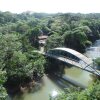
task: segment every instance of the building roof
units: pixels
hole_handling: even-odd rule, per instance
[[[48,36],[44,35],[42,36],[38,36],[38,39],[41,40],[43,39],[47,39]]]

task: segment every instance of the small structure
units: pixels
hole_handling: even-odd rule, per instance
[[[48,37],[47,35],[41,35],[43,36],[38,36],[39,44],[40,46],[44,46]]]

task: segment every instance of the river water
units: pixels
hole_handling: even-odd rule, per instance
[[[100,57],[100,40],[98,40],[92,45],[94,46],[90,46],[92,47],[86,49],[86,55],[91,58],[94,59],[98,57]]]
[[[26,93],[24,94],[20,97],[16,97],[16,99],[14,100],[51,100],[49,99],[51,95],[53,97],[54,97],[58,94],[59,94],[60,91],[64,91],[63,90],[64,87],[69,87],[73,85],[69,84],[69,82],[66,82],[65,86],[63,87],[61,81],[58,79],[53,79],[49,77],[47,76],[49,75],[44,75],[43,80],[43,84],[40,90],[39,90],[34,93]],[[83,86],[87,87],[87,86],[93,82],[93,77],[92,77],[93,75],[92,74],[88,72],[75,67],[71,67],[66,66],[63,70],[65,72],[61,75],[67,77],[67,79],[72,80],[72,81],[82,85]],[[97,40],[91,47],[86,49],[86,53],[85,54],[86,56],[91,58],[94,59],[97,57],[100,57],[100,40]]]

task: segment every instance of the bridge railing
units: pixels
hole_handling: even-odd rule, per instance
[[[75,62],[80,65],[80,68],[88,71],[91,72],[98,74],[100,77],[100,74],[97,70],[93,68],[91,64],[88,64],[80,59],[79,61],[78,61],[74,59],[69,58],[69,57],[57,55],[50,54],[46,53],[46,55],[51,57],[58,58],[59,60],[60,56],[62,60],[66,62],[68,60],[70,60],[73,65],[75,64]],[[83,62],[83,64],[81,63],[79,62]],[[84,65],[84,66],[83,67],[83,65]],[[90,69],[90,70],[89,71],[89,69]]]
[[[59,55],[55,55],[46,53],[47,56],[49,56],[60,59],[61,57],[61,61],[62,60],[66,62],[67,60],[71,60],[69,61],[74,65],[76,62],[78,65],[79,61],[76,60],[65,56]]]
[[[88,65],[84,68],[85,70],[88,66],[91,70],[91,71],[97,73],[100,77],[100,72],[94,68],[93,69],[92,65]]]
[[[73,61],[77,62],[79,61],[66,56],[60,55],[59,54],[57,55],[46,53],[46,54],[57,57],[62,57]]]
[[[76,60],[66,56],[60,55],[56,55],[48,53],[45,53],[48,55],[54,57],[62,57],[63,60],[63,58],[67,59],[71,60],[71,61],[79,63],[81,66],[84,64],[86,67],[88,64],[87,63],[80,59],[81,60]],[[82,65],[82,63],[79,62],[83,62],[83,63]]]
[[[87,63],[81,60],[79,61],[66,57],[64,57],[71,60],[73,65],[75,64],[75,62],[79,63],[81,68],[88,71],[94,73],[92,74],[96,74],[100,76],[100,72],[99,72],[94,68],[93,67],[91,64],[93,63],[89,64],[87,64]],[[82,61],[83,63],[83,64],[79,62]],[[66,60],[65,59],[65,61],[66,61]]]

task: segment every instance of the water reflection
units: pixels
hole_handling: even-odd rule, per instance
[[[90,83],[92,83],[93,80],[92,75],[92,74],[88,72],[78,68],[74,67],[70,68],[71,69],[67,68],[63,69],[65,70],[65,74],[64,75],[68,77],[74,81],[75,81],[87,87]]]

